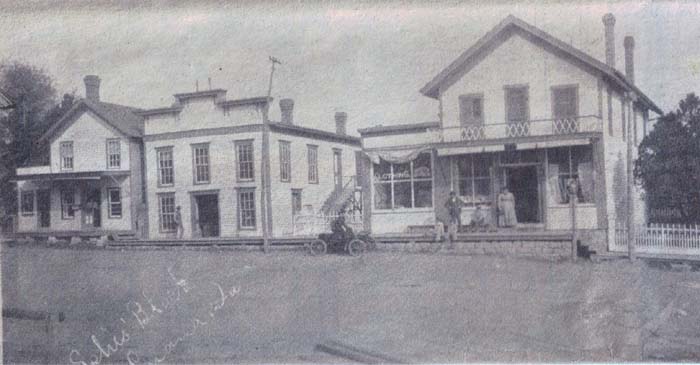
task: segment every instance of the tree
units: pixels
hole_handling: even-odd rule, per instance
[[[1,213],[16,211],[16,197],[15,184],[9,181],[16,168],[33,164],[47,163],[47,149],[37,142],[42,133],[51,125],[57,121],[63,113],[68,110],[73,103],[74,97],[70,94],[65,95],[63,100],[60,104],[56,104],[56,94],[51,77],[42,69],[29,65],[17,62],[0,64],[0,88],[15,102],[16,108],[0,119],[0,129],[6,132],[0,142],[0,171],[6,172],[0,176],[0,207],[5,209]]]
[[[670,208],[680,214],[679,223],[700,223],[700,99],[692,92],[680,101],[678,109],[661,116],[651,132],[642,140],[634,170],[635,178],[641,181],[650,207],[657,208]]]

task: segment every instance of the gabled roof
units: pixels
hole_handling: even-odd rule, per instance
[[[599,72],[611,82],[623,89],[635,93],[642,104],[662,115],[661,109],[656,105],[619,71],[585,53],[516,17],[509,15],[481,38],[471,47],[466,50],[454,61],[423,87],[420,92],[426,96],[437,99],[440,87],[449,83],[454,76],[468,68],[485,51],[494,45],[498,40],[508,36],[508,32],[519,30],[541,41],[548,46],[553,48],[562,53],[577,60]]]
[[[271,130],[277,132],[300,136],[312,139],[319,139],[359,146],[360,144],[360,138],[348,135],[344,135],[318,129],[300,126],[298,125],[279,122],[274,121],[270,121],[269,124]]]
[[[135,137],[139,138],[143,136],[143,119],[138,113],[140,109],[132,107],[87,99],[81,99],[58,121],[42,135],[41,140],[49,139],[51,137],[65,125],[74,121],[74,117],[84,110],[90,110],[105,122],[116,129],[127,137]]]

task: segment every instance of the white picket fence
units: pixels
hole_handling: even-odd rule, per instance
[[[634,239],[635,252],[653,254],[686,255],[700,255],[700,225],[658,224],[651,224],[648,226],[643,226],[635,228]],[[611,251],[622,252],[628,252],[628,233],[626,227],[622,226],[618,226],[615,231],[615,236],[614,243],[610,246]]]
[[[314,236],[323,233],[331,233],[331,223],[340,216],[337,214],[328,214],[317,213],[313,214],[299,214],[294,217],[293,228],[293,236]],[[344,214],[346,224],[356,232],[363,230],[363,220],[361,214],[357,212],[353,213]]]

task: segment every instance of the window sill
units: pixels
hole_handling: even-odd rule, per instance
[[[109,216],[108,219],[111,219],[118,220],[122,219],[122,216]]]
[[[193,185],[206,185],[211,184],[211,181],[207,181],[203,182],[193,182]]]
[[[255,227],[239,227],[238,229],[241,231],[254,231],[258,229]]]
[[[36,214],[32,212],[33,213],[21,213],[21,216],[26,217],[33,216]]]
[[[577,203],[576,206],[578,208],[593,208],[597,207],[595,203]],[[555,208],[566,209],[570,208],[570,206],[568,203],[564,204],[549,205],[548,208]]]

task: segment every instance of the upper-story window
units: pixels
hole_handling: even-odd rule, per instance
[[[283,182],[289,182],[291,179],[291,143],[287,141],[279,141],[280,165],[280,180]]]
[[[483,95],[472,94],[468,95],[459,95],[460,117],[460,125],[477,124],[483,124],[484,119],[483,116]]]
[[[578,88],[574,85],[568,85],[566,86],[556,86],[552,88],[553,118],[556,119],[566,119],[578,117]]]
[[[158,179],[158,186],[169,186],[174,184],[174,176],[173,153],[173,148],[171,147],[156,148],[157,159]]]
[[[111,169],[114,168],[121,168],[121,156],[120,139],[107,139],[107,167]]]
[[[309,183],[318,183],[318,146],[314,145],[308,145],[307,151],[308,169],[308,179]]]
[[[197,184],[210,183],[210,172],[209,149],[209,144],[197,144],[192,146],[193,156],[193,161],[194,183]]]
[[[72,170],[74,165],[73,141],[66,141],[60,143],[60,162],[62,170]]]
[[[254,180],[254,169],[253,146],[253,141],[236,141],[235,143],[237,166],[237,179],[240,181],[250,181]]]
[[[529,120],[529,105],[528,86],[506,86],[505,89],[506,114],[507,122],[512,123],[525,122]]]

